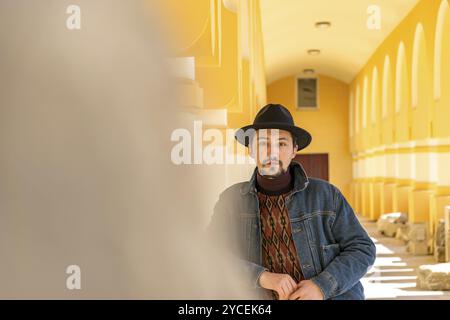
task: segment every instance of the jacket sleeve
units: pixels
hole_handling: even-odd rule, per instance
[[[311,280],[320,287],[325,299],[329,299],[344,293],[350,289],[364,276],[374,263],[376,254],[376,248],[373,242],[358,220],[353,210],[339,190],[335,187],[335,196],[334,201],[336,216],[332,229],[333,236],[340,247],[340,252],[322,272]]]
[[[269,269],[242,258],[239,241],[239,226],[233,214],[229,209],[229,204],[222,192],[214,208],[214,212],[206,231],[207,235],[207,239],[211,242],[215,250],[222,250],[235,264],[246,280],[249,280],[244,284],[248,287],[256,289],[261,287],[259,284],[259,276],[265,271]]]

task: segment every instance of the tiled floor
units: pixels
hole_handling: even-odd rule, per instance
[[[402,241],[392,238],[386,237],[377,233],[375,222],[360,220],[374,241],[377,247],[377,257],[374,266],[362,280],[367,299],[395,299],[410,300],[417,299],[450,300],[450,291],[424,291],[416,288],[417,267],[424,264],[435,264],[434,256],[414,256],[406,252],[406,248]]]

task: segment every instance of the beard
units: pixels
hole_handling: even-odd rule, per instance
[[[270,160],[269,160],[259,168],[258,169],[260,175],[265,177],[269,179],[274,179],[286,173],[287,169],[286,171],[283,167],[283,164],[281,160],[278,161],[278,164],[270,164]]]

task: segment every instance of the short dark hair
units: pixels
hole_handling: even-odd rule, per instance
[[[298,145],[296,136],[291,132],[290,131],[292,138],[294,148],[296,145],[297,147],[298,149]]]

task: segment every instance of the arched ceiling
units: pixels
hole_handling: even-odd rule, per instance
[[[315,69],[316,73],[327,75],[348,83],[354,78],[382,42],[413,8],[417,4],[418,0],[324,0],[260,0],[267,80],[268,84],[284,77],[291,75],[301,74],[304,69]],[[381,15],[381,30],[368,29],[367,24],[370,15],[367,11],[369,6],[375,4],[379,6]],[[321,21],[330,21],[332,25],[330,29],[319,29],[315,27],[315,23]],[[306,51],[310,49],[321,49],[321,54],[317,56],[310,56]]]

